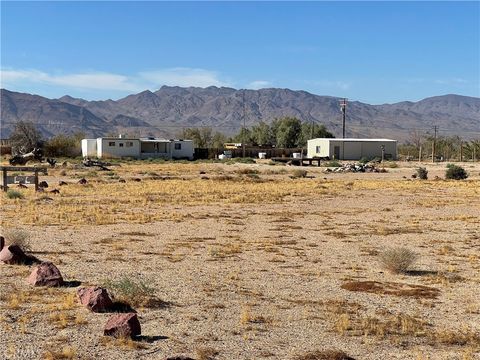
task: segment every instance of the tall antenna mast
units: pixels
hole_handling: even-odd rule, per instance
[[[342,138],[345,138],[345,126],[346,112],[347,102],[347,98],[342,98],[344,99],[340,100],[340,107],[342,114]]]

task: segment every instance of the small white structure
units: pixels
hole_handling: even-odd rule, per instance
[[[123,157],[142,158],[186,159],[192,160],[194,153],[193,140],[161,139],[151,137],[147,138],[127,138],[120,135],[118,138],[114,137],[108,137],[93,139],[82,139],[81,143],[82,147],[82,157],[110,158],[119,158]]]
[[[377,157],[381,159],[383,151],[384,159],[393,160],[397,160],[397,141],[389,139],[375,139],[335,138],[318,138],[307,141],[307,158],[324,157],[329,157],[330,159],[343,160],[359,160],[366,157],[368,159]]]

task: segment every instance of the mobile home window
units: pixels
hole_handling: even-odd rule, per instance
[[[321,153],[321,146],[316,146],[316,151],[317,155],[319,153]]]
[[[175,150],[181,150],[181,143],[175,143],[175,148],[174,146]]]
[[[124,143],[119,143],[119,147],[123,147],[124,145]]]
[[[133,146],[133,142],[126,142],[126,147],[132,147]]]
[[[111,147],[114,147],[115,146],[115,142],[110,142],[107,144]]]

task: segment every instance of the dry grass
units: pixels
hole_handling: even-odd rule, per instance
[[[409,249],[405,248],[393,248],[387,250],[380,254],[380,260],[384,267],[389,271],[396,274],[402,273],[406,273],[416,261],[418,257],[416,253]]]
[[[433,299],[438,297],[440,293],[438,289],[426,286],[391,282],[387,282],[383,283],[375,281],[353,281],[344,283],[341,288],[351,291],[372,293],[382,295],[393,295],[398,296],[420,298]]]
[[[316,351],[312,351],[305,354],[299,355],[293,358],[293,360],[353,360],[355,359],[349,356],[344,352],[337,350],[324,350],[322,351],[318,350]]]

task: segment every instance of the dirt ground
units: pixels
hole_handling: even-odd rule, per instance
[[[104,338],[102,329],[110,314],[89,313],[76,299],[76,287],[33,288],[25,281],[32,267],[0,264],[0,359],[74,358],[83,359],[158,359],[181,354],[197,359],[323,359],[308,353],[330,349],[343,351],[355,359],[480,359],[480,164],[462,163],[471,176],[465,181],[444,180],[446,164],[425,164],[430,180],[411,179],[419,163],[390,163],[386,173],[326,173],[323,167],[303,167],[307,177],[299,177],[298,167],[274,166],[266,162],[259,164],[183,163],[161,162],[125,162],[104,172],[73,163],[53,169],[43,178],[50,186],[42,193],[22,189],[23,199],[1,198],[2,232],[28,230],[31,254],[56,264],[66,280],[97,286],[124,277],[147,284],[159,301],[136,306],[144,336],[133,341]],[[388,249],[401,247],[410,249],[419,256],[408,272],[396,274],[387,271],[379,258]],[[76,183],[83,177],[89,182],[84,186]],[[61,190],[59,194],[49,193],[54,188]],[[69,185],[58,186],[60,179]]]

